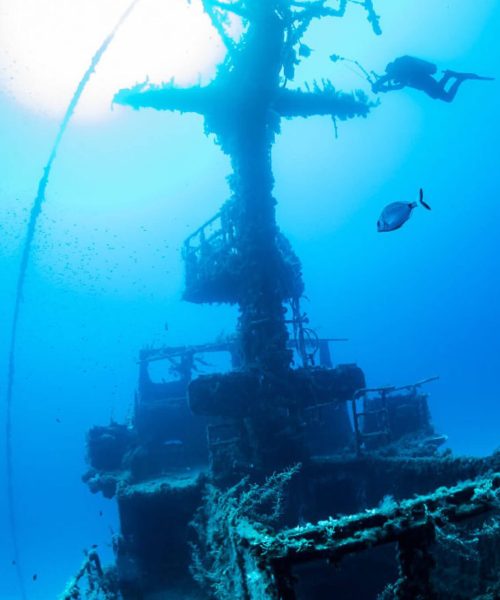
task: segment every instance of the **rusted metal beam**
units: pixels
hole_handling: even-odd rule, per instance
[[[500,472],[491,476],[462,483],[450,488],[439,488],[434,493],[401,502],[392,502],[387,505],[355,515],[322,521],[282,531],[275,535],[267,535],[254,529],[249,522],[241,522],[238,528],[249,576],[252,574],[255,597],[271,600],[282,598],[284,589],[289,598],[294,597],[291,589],[289,575],[292,565],[324,559],[337,563],[345,557],[381,545],[396,542],[400,549],[400,555],[401,591],[419,583],[412,580],[412,573],[421,571],[422,565],[413,564],[420,560],[434,538],[435,527],[442,528],[491,511],[500,508]],[[408,545],[409,538],[418,550],[414,556]],[[429,559],[427,567],[431,570],[433,562]]]
[[[493,476],[459,484],[451,488],[440,488],[432,494],[393,504],[389,508],[381,507],[355,515],[321,521],[317,523],[286,530],[275,536],[264,535],[255,533],[247,538],[250,552],[260,560],[273,561],[287,561],[293,563],[301,563],[326,557],[339,559],[348,554],[361,551],[371,547],[396,541],[409,531],[430,522],[442,527],[449,523],[457,523],[500,507],[500,472]]]

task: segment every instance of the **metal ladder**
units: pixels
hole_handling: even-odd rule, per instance
[[[388,394],[393,392],[405,390],[411,390],[415,392],[420,386],[440,378],[437,376],[433,376],[412,384],[400,386],[384,386],[376,388],[364,388],[356,391],[352,399],[352,413],[356,444],[356,451],[359,457],[362,452],[364,441],[368,439],[379,438],[385,438],[386,443],[390,441],[391,435],[389,420],[389,413],[387,399]],[[383,417],[380,420],[382,425],[380,430],[362,434],[359,424],[360,417],[379,414]],[[366,411],[358,411],[358,406],[357,401],[363,398],[365,400],[368,393],[378,393],[381,404],[381,408],[376,410]]]
[[[358,456],[362,454],[362,451],[365,440],[385,438],[386,443],[390,440],[389,414],[387,403],[387,394],[395,390],[395,386],[386,386],[377,388],[364,388],[355,392],[352,399],[352,414],[356,445],[356,452]],[[359,418],[371,415],[381,415],[380,423],[382,429],[368,433],[363,433],[360,428]],[[381,405],[380,409],[367,411],[363,408],[362,412],[358,410],[358,401],[362,399],[366,402],[366,397],[368,393],[379,393]]]

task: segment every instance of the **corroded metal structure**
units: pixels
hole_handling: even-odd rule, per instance
[[[456,522],[497,509],[499,457],[457,458],[438,450],[445,439],[433,430],[423,381],[400,388],[367,388],[363,371],[356,365],[333,365],[328,339],[319,339],[308,327],[299,302],[304,290],[300,262],[276,224],[271,149],[282,119],[325,114],[335,120],[366,116],[374,104],[361,92],[339,93],[329,80],[305,90],[289,88],[300,59],[301,38],[314,18],[343,16],[349,5],[360,4],[376,34],[381,32],[371,0],[342,0],[332,9],[325,0],[203,0],[203,6],[229,49],[214,81],[207,86],[179,89],[172,84],[161,86],[142,85],[117,93],[115,102],[132,107],[203,114],[206,132],[214,133],[220,148],[231,158],[231,196],[218,214],[187,238],[183,251],[186,273],[185,299],[194,302],[224,302],[239,305],[239,319],[235,336],[210,345],[142,350],[139,360],[139,382],[132,424],[95,427],[88,434],[89,471],[84,477],[91,490],[117,499],[121,531],[114,541],[116,563],[112,569],[116,596],[128,600],[179,597],[258,600],[295,598],[320,599],[328,597],[368,599],[382,592],[385,598],[445,598],[433,589],[431,557],[443,531]],[[482,564],[468,598],[487,592],[487,585],[498,585],[498,556],[492,550]],[[243,34],[237,43],[224,30],[228,18],[242,19]],[[162,361],[170,367],[169,380],[154,380],[154,366]],[[498,548],[498,531],[491,525],[483,548]],[[340,576],[319,560],[327,557],[333,564],[343,559]],[[309,571],[294,567],[301,562],[313,563]],[[434,489],[478,479],[449,490]],[[402,502],[414,494],[424,494],[423,498]],[[399,571],[393,554],[398,551]],[[381,553],[370,555],[376,545]]]
[[[239,332],[244,366],[275,372],[287,371],[291,358],[286,346],[287,335],[282,304],[293,290],[285,283],[287,266],[279,247],[279,232],[275,218],[275,200],[272,194],[274,180],[271,163],[271,148],[282,118],[322,115],[343,119],[368,115],[371,104],[362,92],[348,94],[337,92],[329,81],[312,92],[288,89],[282,85],[281,75],[285,69],[291,75],[296,58],[294,49],[312,18],[336,13],[299,2],[249,0],[245,2],[214,2],[210,0],[204,4],[220,31],[224,31],[216,11],[236,15],[244,19],[247,28],[238,47],[223,33],[228,49],[227,61],[220,67],[217,78],[208,86],[182,89],[172,86],[143,86],[121,91],[115,96],[115,102],[132,107],[197,113],[205,116],[205,130],[214,134],[221,148],[230,158],[233,172],[229,179],[233,194],[232,223],[234,251],[238,258],[238,278],[236,284],[223,300],[238,303],[240,310]],[[345,6],[338,11],[338,17],[345,11]]]
[[[437,597],[432,588],[431,573],[434,564],[431,547],[436,538],[436,529],[482,515],[498,508],[500,501],[500,473],[492,477],[464,483],[451,488],[441,488],[435,493],[399,503],[393,502],[361,514],[326,520],[282,531],[277,536],[270,536],[252,528],[252,524],[244,521],[238,522],[236,528],[240,537],[239,545],[246,571],[241,574],[252,582],[253,589],[249,596],[272,600],[296,598],[291,573],[293,565],[327,559],[338,565],[344,557],[382,545],[397,542],[400,576],[397,589],[398,597],[410,600],[417,598],[433,599]],[[248,575],[251,571],[260,573],[252,578]]]

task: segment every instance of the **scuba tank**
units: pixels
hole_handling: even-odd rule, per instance
[[[436,73],[437,69],[436,65],[426,60],[406,55],[405,56],[399,57],[387,65],[386,69],[386,73],[391,76],[396,78],[400,75],[413,74],[432,75]]]

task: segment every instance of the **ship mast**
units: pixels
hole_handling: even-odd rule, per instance
[[[118,92],[114,102],[136,108],[151,107],[156,109],[195,112],[204,115],[206,131],[215,134],[218,144],[230,158],[233,172],[229,179],[233,196],[236,237],[236,250],[239,257],[240,273],[236,294],[240,311],[238,328],[243,367],[277,374],[287,370],[291,361],[283,304],[289,291],[282,283],[285,268],[278,244],[278,230],[275,213],[276,201],[272,194],[274,182],[271,160],[271,150],[282,117],[322,115],[343,119],[367,114],[371,105],[361,91],[350,94],[337,92],[329,81],[323,80],[321,87],[316,84],[313,91],[292,90],[285,87],[298,63],[297,45],[313,18],[344,15],[348,1],[341,1],[338,9],[326,8],[326,2],[294,2],[290,0],[245,0],[230,2],[204,0],[204,7],[228,48],[227,56],[214,81],[206,87],[178,88],[172,84],[161,86],[140,86]],[[236,44],[226,32],[223,24],[226,16],[241,19],[245,29],[240,41]],[[369,1],[365,5],[377,32],[378,22]]]

